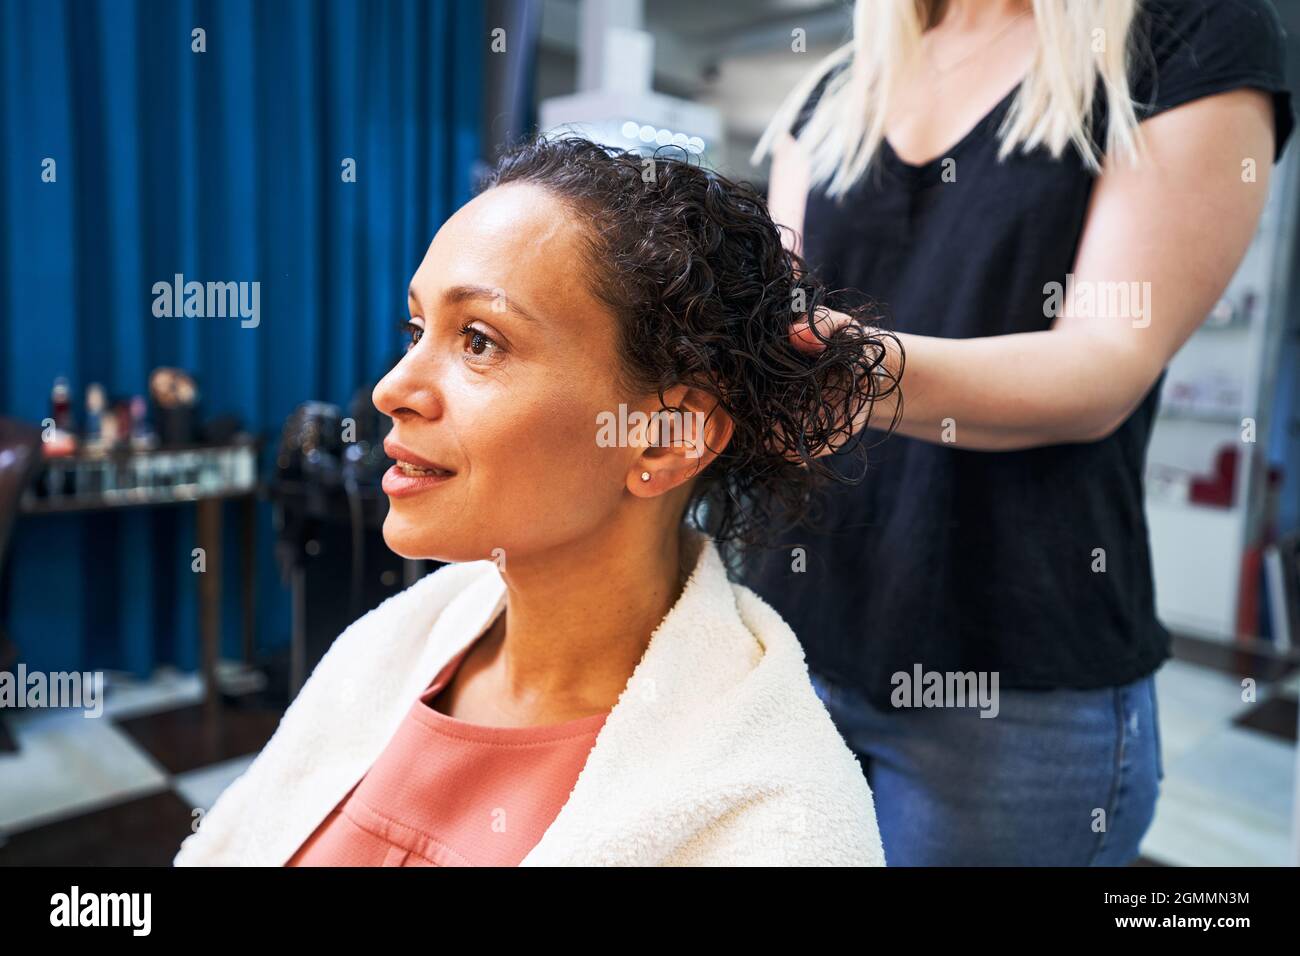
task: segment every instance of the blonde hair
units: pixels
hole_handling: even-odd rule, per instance
[[[1101,164],[1092,140],[1092,106],[1098,82],[1105,90],[1108,118],[1105,154],[1136,160],[1143,153],[1128,82],[1130,49],[1139,0],[1031,0],[1038,41],[1034,59],[999,130],[999,158],[1006,158],[1018,145],[1027,151],[1045,145],[1055,158],[1073,143],[1089,170],[1098,172]],[[882,145],[887,108],[898,86],[903,67],[917,51],[923,32],[938,23],[945,0],[857,0],[853,13],[853,39],[820,61],[787,97],[762,136],[750,159],[756,166],[771,149],[777,136],[789,129],[810,94],[827,74],[834,73],[798,137],[809,157],[811,181],[832,197],[844,194],[866,170]]]

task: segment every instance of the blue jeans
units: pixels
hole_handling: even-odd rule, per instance
[[[1000,690],[997,716],[981,717],[978,707],[878,710],[856,691],[812,673],[813,683],[844,739],[857,756],[872,789],[887,865],[999,866],[1003,865],[1094,866],[1128,865],[1138,854],[1139,843],[1151,823],[1163,775],[1154,674],[1124,686],[1099,690]]]

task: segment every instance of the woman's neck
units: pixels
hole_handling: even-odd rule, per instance
[[[481,665],[490,676],[488,683],[502,712],[527,723],[552,723],[568,714],[596,713],[612,708],[647,647],[652,634],[680,596],[684,568],[691,568],[695,555],[682,553],[686,542],[677,531],[649,540],[640,527],[633,536],[604,529],[599,537],[578,539],[543,553],[513,559],[507,553],[502,574],[507,586],[507,610],[481,644]]]

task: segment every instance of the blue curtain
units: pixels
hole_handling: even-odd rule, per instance
[[[111,395],[144,394],[149,371],[159,365],[181,366],[197,374],[205,417],[232,413],[266,440],[268,465],[284,417],[304,399],[346,402],[355,389],[383,374],[400,351],[397,320],[405,311],[405,287],[435,230],[467,197],[479,152],[483,60],[489,39],[481,5],[450,0],[136,0],[0,0],[0,413],[36,422],[48,415],[50,384],[63,374],[80,400],[88,382],[101,382]],[[192,669],[198,661],[193,509],[182,507],[95,515],[23,517],[12,541],[7,625],[30,669],[120,668],[143,674],[162,661]],[[178,273],[190,281],[260,281],[260,325],[245,329],[238,319],[154,317],[152,286]],[[259,639],[265,649],[287,640],[290,607],[273,562],[269,505],[259,510]],[[227,515],[224,572],[223,651],[239,654],[237,524]],[[356,182],[344,182],[343,163],[355,160]],[[194,29],[202,29],[206,52],[195,52]],[[42,179],[53,159],[54,182]]]

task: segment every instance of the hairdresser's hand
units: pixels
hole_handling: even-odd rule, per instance
[[[812,320],[805,319],[792,325],[789,336],[792,345],[804,354],[815,355],[825,350],[824,340],[845,326],[857,326],[875,342],[874,356],[880,357],[871,374],[858,381],[861,392],[858,410],[850,424],[836,422],[831,439],[813,450],[811,457],[818,458],[838,452],[856,434],[869,426],[870,422],[893,421],[898,403],[898,389],[896,383],[901,373],[902,354],[898,339],[891,333],[885,333],[845,313],[822,307],[816,310]],[[785,457],[807,468],[808,461],[796,449],[785,447]],[[839,396],[847,408],[849,398],[840,391]],[[785,445],[782,431],[776,429],[777,439]],[[830,386],[827,394],[836,395],[834,386]]]
[[[817,338],[812,328],[813,323],[807,319],[794,324],[791,329],[790,336],[791,343],[802,351],[811,354],[821,352],[825,346]],[[823,308],[814,318],[818,329],[824,337],[828,337],[839,328],[848,324],[853,324],[855,320],[843,313]]]

